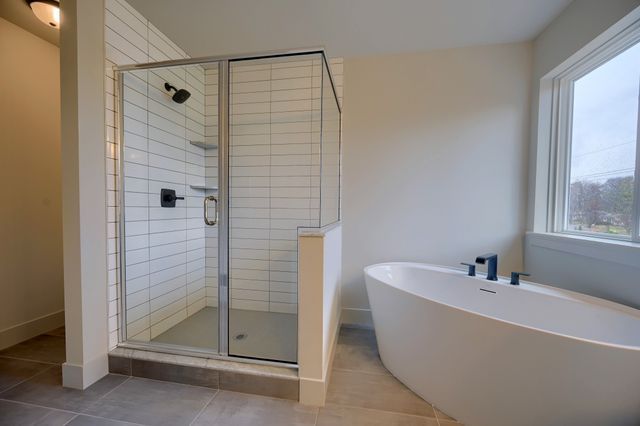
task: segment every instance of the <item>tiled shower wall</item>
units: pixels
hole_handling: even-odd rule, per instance
[[[319,225],[320,126],[321,116],[321,60],[318,54],[292,60],[288,58],[232,63],[230,71],[230,235],[230,291],[232,308],[288,313],[297,313],[297,228]]]
[[[125,107],[125,146],[132,148],[125,151],[126,168],[133,174],[125,176],[127,212],[127,253],[129,277],[127,295],[127,321],[130,326],[128,337],[140,340],[148,340],[205,306],[217,306],[217,227],[204,227],[202,220],[202,197],[216,192],[210,190],[194,189],[189,186],[217,187],[217,150],[199,148],[188,143],[204,139],[207,144],[217,144],[217,69],[192,66],[188,70],[182,69],[137,72],[128,79],[126,90],[131,96]],[[119,329],[119,277],[118,180],[117,159],[120,151],[116,144],[117,125],[112,66],[116,65],[186,58],[186,54],[124,0],[105,0],[106,112],[106,142],[108,221],[109,347],[117,346]],[[295,304],[295,283],[290,280],[268,281],[267,300],[257,300],[252,290],[232,293],[232,307],[290,312]],[[159,188],[171,188],[185,195],[184,207],[173,209],[160,209],[159,204]],[[193,95],[186,104],[180,105],[170,102],[162,87],[165,80],[190,91]],[[340,100],[342,96],[342,59],[332,59],[331,64]],[[293,147],[281,146],[285,150]]]
[[[333,97],[328,75],[322,81],[323,69],[319,54],[270,60],[232,62],[230,69],[230,152],[229,156],[230,232],[230,286],[231,308],[286,313],[297,313],[297,228],[302,227],[317,227],[320,223],[320,155],[321,121],[326,143],[323,147],[323,167],[338,172],[338,147],[335,129],[339,131],[339,116],[335,121],[337,106],[331,104]],[[323,212],[333,209],[334,215],[323,214],[331,223],[337,219],[337,203],[327,196],[337,184],[324,176],[323,181]],[[341,74],[336,79],[338,95],[342,96],[342,59],[331,61],[332,67]]]

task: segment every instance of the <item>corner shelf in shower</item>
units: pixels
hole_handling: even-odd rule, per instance
[[[190,185],[189,184],[190,188],[200,190],[209,190],[218,191],[218,187],[216,186],[198,185]]]
[[[189,143],[192,145],[208,150],[218,149],[218,145],[216,144],[207,144],[206,142],[202,141],[191,141],[190,139]]]

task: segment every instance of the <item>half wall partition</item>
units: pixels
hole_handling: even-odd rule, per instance
[[[324,51],[310,50],[238,57],[193,59],[117,67],[118,103],[116,114],[120,124],[121,246],[121,341],[127,345],[177,352],[250,358],[291,363],[297,363],[297,254],[298,228],[321,227],[340,220],[340,108]]]

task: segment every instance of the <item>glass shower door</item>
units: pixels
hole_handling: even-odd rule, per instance
[[[218,234],[216,224],[203,221],[205,199],[217,196],[218,168],[218,63],[126,70],[120,74],[121,120],[121,171],[123,178],[121,199],[123,211],[121,227],[123,260],[124,337],[128,342],[166,346],[218,353]],[[215,218],[215,202],[211,201],[209,217]]]
[[[290,362],[297,361],[297,231],[299,227],[318,226],[319,209],[321,89],[322,57],[316,54],[266,59],[230,61],[229,134],[229,246],[230,250],[229,291],[229,355]]]

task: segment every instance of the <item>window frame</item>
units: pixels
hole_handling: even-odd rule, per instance
[[[636,44],[640,43],[640,20],[631,25],[585,56],[570,67],[552,79],[552,93],[551,142],[549,188],[549,205],[548,218],[550,231],[554,233],[628,242],[640,243],[640,92],[638,98],[638,117],[636,133],[636,153],[634,177],[634,201],[632,215],[632,227],[630,236],[625,236],[585,231],[568,230],[568,214],[571,159],[573,96],[574,82],[597,68]]]

